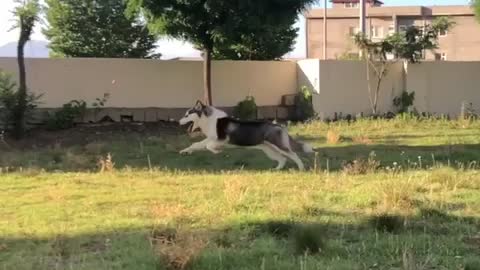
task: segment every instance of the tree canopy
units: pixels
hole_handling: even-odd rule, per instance
[[[46,0],[47,7],[46,16],[49,25],[43,32],[50,41],[50,48],[53,56],[66,57],[100,57],[123,58],[150,58],[160,56],[153,53],[157,39],[155,35],[150,34],[147,27],[136,15],[127,17],[125,13],[127,6],[125,0]]]
[[[211,104],[212,100],[211,94],[210,63],[212,55],[217,58],[224,59],[228,58],[239,59],[277,59],[291,48],[295,37],[293,25],[300,11],[316,0],[129,0],[129,11],[134,14],[140,10],[154,32],[166,35],[192,43],[198,49],[203,51],[204,63],[205,101]],[[282,44],[275,44],[273,38],[278,41],[287,40]]]

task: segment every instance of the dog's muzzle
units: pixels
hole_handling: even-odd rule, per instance
[[[182,125],[184,125],[190,122],[192,122],[184,118],[182,118],[179,120],[179,124]]]

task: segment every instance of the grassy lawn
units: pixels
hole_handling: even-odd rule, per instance
[[[178,151],[198,139],[191,139],[180,129],[137,126],[126,128],[84,127],[62,132],[37,132],[34,140],[0,145],[0,269],[290,269],[480,269],[480,122],[429,120],[362,120],[351,124],[344,122],[332,124],[318,123],[290,126],[292,136],[302,138],[319,149],[318,157],[302,156],[309,169],[305,172],[297,172],[293,163],[281,173],[269,169],[276,165],[260,152],[252,150],[228,149],[217,155],[201,152],[188,156],[179,156]],[[99,160],[103,161],[104,172],[99,173]],[[108,152],[113,157],[111,162],[106,159]]]

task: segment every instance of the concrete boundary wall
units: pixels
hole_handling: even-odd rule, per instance
[[[110,97],[105,108],[99,111],[90,110],[82,121],[88,122],[97,121],[107,115],[117,122],[123,116],[129,116],[136,121],[153,121],[177,119],[203,95],[202,63],[198,61],[172,61],[129,59],[101,59],[71,58],[69,59],[26,59],[28,85],[32,91],[44,94],[40,108],[37,112],[38,119],[44,118],[52,108],[57,108],[74,99],[84,100],[90,104],[105,93],[109,93]],[[214,105],[229,110],[248,95],[254,96],[259,107],[258,118],[276,119],[286,119],[291,117],[294,110],[284,97],[293,95],[303,86],[309,87],[314,92],[314,108],[321,118],[330,118],[336,114],[367,114],[371,112],[367,88],[365,63],[361,61],[346,61],[308,59],[296,61],[214,61],[212,65],[212,84]],[[379,102],[379,112],[395,111],[392,99],[404,90],[416,92],[415,106],[418,111],[455,116],[459,114],[462,102],[471,103],[474,109],[480,112],[480,62],[427,62],[419,64],[411,64],[407,67],[400,63],[394,64],[383,82]],[[15,58],[0,58],[0,68],[17,75],[17,62]],[[375,77],[372,73],[372,85],[375,85]]]

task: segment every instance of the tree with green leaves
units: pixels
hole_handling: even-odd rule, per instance
[[[378,102],[382,81],[388,73],[390,66],[400,60],[407,61],[411,63],[417,63],[424,55],[425,51],[432,51],[438,48],[438,39],[440,32],[447,31],[455,24],[447,18],[442,17],[435,20],[430,24],[424,27],[410,26],[406,30],[389,36],[381,41],[373,41],[364,34],[360,33],[355,36],[355,43],[363,53],[363,57],[366,63],[367,70],[366,74],[368,94],[373,116],[378,113]],[[376,84],[373,92],[370,79],[370,71],[372,70],[376,77]],[[393,55],[395,59],[389,59],[388,55]]]
[[[278,40],[285,28],[291,33],[283,37],[293,39],[294,35],[290,32],[299,12],[316,0],[129,0],[129,10],[134,14],[140,10],[154,32],[190,42],[198,49],[202,51],[204,60],[204,99],[206,103],[212,104],[211,84],[211,63],[212,55],[220,59],[231,58],[238,59],[238,53],[245,59],[254,59],[253,55],[261,55],[261,51],[273,50],[274,44],[261,48],[262,40],[274,37]],[[290,46],[287,41],[287,46],[283,46],[281,53]],[[273,58],[278,58],[278,51]]]
[[[46,16],[48,27],[42,31],[50,42],[51,55],[59,57],[96,57],[119,58],[159,58],[158,54],[153,53],[156,47],[157,37],[149,33],[147,26],[141,22],[137,14],[127,17],[125,11],[127,6],[125,0],[46,0],[47,7]]]
[[[14,103],[12,111],[13,116],[14,134],[17,139],[19,139],[23,137],[25,133],[26,123],[26,113],[29,108],[29,97],[26,79],[26,73],[24,55],[24,47],[29,40],[36,22],[39,20],[40,6],[38,0],[16,0],[17,6],[13,12],[16,18],[15,28],[20,29],[19,40],[17,46],[17,56],[19,71],[19,86]]]
[[[474,9],[475,14],[478,21],[480,22],[480,0],[472,0],[471,2],[472,6]]]

